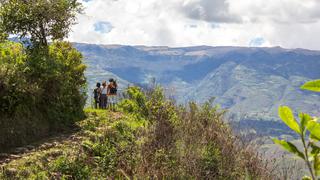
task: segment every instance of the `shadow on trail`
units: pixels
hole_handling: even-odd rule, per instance
[[[79,142],[80,139],[81,141],[81,137],[77,136],[78,132],[80,132],[81,128],[77,125],[75,125],[67,129],[60,131],[53,132],[42,138],[41,139],[27,145],[19,147],[8,149],[3,149],[5,150],[0,149],[0,166],[4,165],[14,160],[19,159],[31,153],[41,150],[46,150],[52,148],[70,141],[70,142],[75,143]]]

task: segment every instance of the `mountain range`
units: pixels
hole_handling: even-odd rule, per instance
[[[299,87],[308,80],[320,78],[320,51],[315,51],[303,49],[284,49],[280,47],[266,47],[262,48],[252,47],[218,47],[204,46],[173,48],[162,46],[157,47],[112,45],[102,45],[78,43],[74,43],[75,47],[83,53],[88,68],[86,74],[91,90],[97,81],[101,81],[112,77],[117,79],[122,89],[131,84],[146,84],[154,79],[165,88],[166,93],[176,99],[178,103],[185,103],[191,100],[201,104],[214,96],[215,103],[228,110],[228,119],[235,121],[243,120],[261,121],[279,121],[277,110],[280,105],[286,105],[291,107],[297,112],[307,112],[315,116],[320,116],[320,95],[301,90]]]

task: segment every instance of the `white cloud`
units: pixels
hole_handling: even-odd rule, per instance
[[[182,6],[181,8],[181,12],[191,19],[202,20],[210,22],[214,22],[231,23],[239,22],[241,21],[241,17],[237,16],[236,14],[232,14],[229,9],[229,4],[227,0],[195,0],[193,1],[185,1]]]
[[[319,12],[320,5],[320,1],[316,0],[255,0],[240,0],[242,1],[234,0],[229,0],[230,8],[230,12],[237,14],[243,18],[249,20],[253,22],[262,22],[264,23],[272,21],[273,22],[282,24],[299,23],[313,23],[317,22],[320,18],[320,10]]]
[[[71,41],[91,43],[110,44],[151,45],[185,46],[202,45],[225,46],[251,46],[254,39],[260,38],[264,40],[259,46],[282,46],[288,48],[299,48],[320,49],[320,37],[318,33],[320,30],[320,1],[316,0],[223,0],[117,0],[89,0],[83,1],[85,8],[85,15],[78,15],[78,24],[74,26],[69,38]],[[109,22],[112,29],[109,33],[103,33],[95,31],[95,24],[98,22]]]

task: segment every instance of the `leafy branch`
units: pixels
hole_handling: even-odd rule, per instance
[[[279,109],[279,115],[283,122],[290,128],[298,134],[303,145],[303,151],[299,150],[293,143],[283,140],[273,139],[274,143],[278,144],[284,149],[289,152],[304,160],[307,166],[310,173],[311,177],[305,176],[303,179],[307,180],[308,179],[316,180],[320,175],[320,148],[317,144],[320,140],[320,124],[317,118],[304,113],[300,113],[299,116],[300,121],[298,122],[294,116],[293,112],[289,107],[285,106],[281,106]],[[314,80],[316,81],[311,81],[304,84],[301,89],[313,91],[320,92],[320,80]]]

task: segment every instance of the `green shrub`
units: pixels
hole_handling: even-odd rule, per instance
[[[127,113],[136,114],[145,118],[146,117],[148,116],[148,111],[149,111],[146,106],[146,97],[144,93],[137,87],[131,87],[126,90],[126,92],[127,98],[121,101],[118,105],[118,106],[120,109],[122,111]]]
[[[84,73],[85,67],[82,63],[82,55],[68,43],[64,42],[56,42],[49,46],[49,54],[45,56],[42,52],[34,53],[28,53],[20,43],[7,42],[0,43],[0,111],[1,115],[0,120],[0,149],[3,150],[10,147],[24,144],[37,138],[48,134],[50,130],[64,128],[72,124],[76,121],[84,117],[83,109],[85,102],[85,80]]]
[[[71,157],[62,156],[53,162],[52,169],[50,169],[50,170],[52,174],[56,172],[57,173],[56,176],[62,179],[89,179],[91,174],[91,170],[88,165],[86,165],[84,157],[77,157],[74,159],[69,158]]]
[[[82,57],[81,53],[76,50],[70,43],[64,42],[57,42],[49,46],[49,59],[44,60],[47,64],[43,70],[39,84],[42,84],[43,89],[42,104],[39,108],[43,107],[41,111],[45,111],[48,115],[50,122],[54,124],[59,127],[64,124],[71,124],[80,118],[83,118],[83,108],[85,104],[85,90],[86,80],[84,76],[84,71],[86,67],[82,62]]]
[[[130,110],[125,112],[142,116],[149,122],[143,134],[143,141],[138,148],[142,150],[135,153],[139,156],[135,169],[135,177],[152,178],[157,178],[161,179],[165,178],[212,179],[242,179],[246,178],[257,179],[269,179],[275,176],[265,167],[264,162],[254,152],[242,145],[232,134],[232,132],[228,125],[223,122],[223,118],[225,111],[219,110],[218,106],[213,106],[211,100],[200,106],[192,102],[187,107],[175,105],[172,101],[166,99],[161,88],[157,88],[151,91],[145,93],[139,92],[137,88],[132,88],[129,92],[129,98],[121,103],[129,102]],[[142,103],[137,103],[138,99],[143,99]],[[127,107],[126,104],[120,104],[120,107]],[[133,91],[138,96],[130,95]]]

